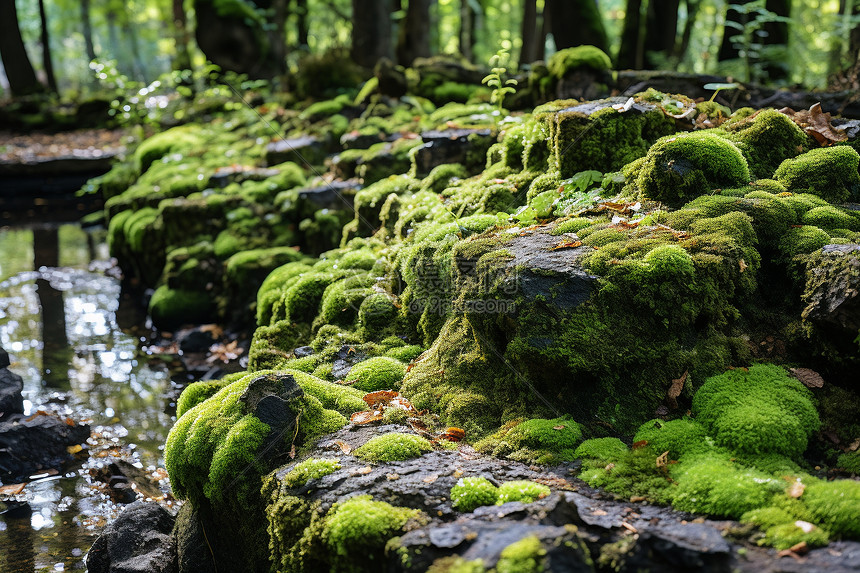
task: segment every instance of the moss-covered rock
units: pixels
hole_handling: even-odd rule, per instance
[[[424,438],[416,435],[393,432],[374,437],[354,451],[354,455],[364,460],[376,463],[409,459],[421,456],[424,452],[432,451],[432,444]]]
[[[356,388],[365,392],[372,392],[380,390],[398,390],[406,371],[406,365],[396,359],[385,357],[373,357],[358,363],[349,372],[346,381]]]
[[[455,485],[451,488],[450,496],[453,507],[461,511],[468,512],[472,511],[477,507],[496,504],[499,498],[499,488],[492,484],[485,477],[465,477],[459,479]]]
[[[858,168],[860,157],[856,151],[846,146],[835,146],[826,148],[814,149],[795,158],[784,160],[774,174],[774,178],[793,192],[810,193],[829,201],[837,203],[860,198],[860,174]]]

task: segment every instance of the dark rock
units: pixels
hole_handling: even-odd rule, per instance
[[[351,180],[345,181],[333,181],[322,186],[299,189],[297,193],[298,200],[302,203],[300,207],[302,212],[313,212],[324,209],[335,210],[348,210],[352,212],[355,192],[361,187],[356,181]]]
[[[298,347],[298,348],[294,349],[293,353],[296,358],[301,358],[309,356],[314,354],[313,348],[309,346]]]
[[[8,367],[11,363],[7,351],[0,346],[0,368],[4,368]]]
[[[175,337],[179,345],[180,350],[184,353],[204,353],[208,351],[210,347],[216,341],[210,330],[205,330],[199,328],[188,329],[182,330],[176,333]]]
[[[24,413],[22,392],[23,386],[23,379],[5,367],[0,367],[0,420],[12,414],[20,414]],[[8,357],[4,351],[0,351],[0,363],[2,363],[4,358],[8,365]]]
[[[389,58],[382,58],[377,63],[374,69],[374,74],[379,83],[378,88],[379,93],[394,98],[399,98],[407,93],[408,89],[408,81],[404,66],[395,65]]]
[[[53,416],[39,414],[26,419],[22,416],[15,415],[0,423],[0,452],[5,453],[0,459],[0,480],[7,482],[23,481],[33,474],[46,469],[59,468],[64,463],[73,460],[66,447],[77,445],[86,441],[90,435],[90,426]]]
[[[360,133],[357,131],[353,132],[349,132],[343,135],[339,141],[344,150],[351,149],[366,149],[377,143],[388,140],[388,137],[385,132],[381,131],[374,133]]]
[[[120,503],[129,503],[136,499],[136,490],[148,498],[157,498],[163,495],[157,484],[145,471],[122,459],[110,459],[106,464],[98,468],[89,469],[89,474],[94,479],[109,485],[109,493],[114,501]]]
[[[174,523],[174,517],[158,504],[145,502],[135,502],[127,507],[113,523],[106,528],[93,545],[86,557],[86,563],[89,573],[177,573],[176,550],[171,533]]]
[[[418,178],[426,177],[435,166],[452,163],[459,163],[467,166],[475,163],[473,157],[476,148],[486,150],[492,142],[492,132],[488,129],[453,129],[441,131],[430,131],[422,133],[421,137],[424,143],[414,151],[413,160],[416,167]]]
[[[608,70],[595,70],[586,66],[569,69],[556,85],[556,99],[573,99],[592,100],[607,97],[613,82],[611,74]]]
[[[332,376],[338,380],[346,379],[352,367],[359,362],[364,361],[367,357],[366,352],[361,350],[357,351],[351,346],[343,345],[336,355],[333,364]]]
[[[209,179],[209,186],[216,188],[224,188],[233,183],[241,183],[245,181],[261,181],[279,174],[279,170],[267,168],[259,168],[244,166],[232,166],[218,169]]]
[[[644,569],[664,571],[668,573],[685,572],[721,573],[731,571],[731,547],[716,528],[707,525],[694,523],[668,523],[649,528],[641,532],[619,570],[630,573]]]
[[[843,329],[848,332],[855,332],[860,329],[860,244],[840,244],[838,245],[827,245],[822,249],[820,257],[811,259],[811,265],[807,270],[807,285],[803,300],[807,305],[802,314],[805,320]]]
[[[177,565],[177,573],[216,573],[215,563],[202,527],[198,510],[194,508],[192,504],[186,503],[180,510],[176,517],[175,525],[173,529],[173,541],[176,549]]]
[[[307,164],[320,164],[326,155],[325,147],[322,141],[313,136],[306,135],[290,139],[281,139],[268,144],[266,148],[266,165],[271,166],[286,162],[291,161],[303,166]]]

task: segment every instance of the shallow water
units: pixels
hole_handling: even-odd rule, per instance
[[[132,325],[141,319],[120,306],[120,281],[104,273],[111,267],[102,234],[86,232],[76,225],[30,229],[0,228],[0,345],[10,354],[11,370],[24,378],[25,414],[51,410],[90,424],[93,433],[86,461],[59,474],[30,482],[16,500],[29,502],[22,508],[0,514],[0,572],[84,570],[83,558],[99,531],[114,518],[121,506],[112,503],[105,489],[95,485],[88,472],[115,455],[155,473],[163,464],[161,448],[173,421],[175,388],[166,369],[148,364],[138,349],[144,341],[119,327]]]

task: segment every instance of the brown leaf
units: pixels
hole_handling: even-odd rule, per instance
[[[808,388],[820,388],[824,386],[824,380],[820,374],[813,370],[808,368],[791,368],[790,373]]]
[[[433,483],[437,480],[439,476],[435,474],[430,476],[425,477],[422,481],[425,483]]]
[[[740,273],[743,273],[748,267],[748,266],[742,257],[739,261],[739,265]]]
[[[387,472],[386,477],[388,481],[395,481],[399,479],[400,475],[396,473],[388,473]]]
[[[802,482],[794,480],[789,486],[786,492],[789,497],[794,498],[800,498],[804,492],[806,486]]]
[[[860,447],[860,438],[856,438],[856,439],[852,441],[846,449],[847,452],[852,452],[857,451]]]
[[[395,398],[399,396],[399,393],[394,391],[388,391],[384,390],[368,393],[363,396],[363,400],[372,408],[381,405],[386,405]]]
[[[593,516],[605,516],[609,514],[604,510],[600,509],[596,509],[591,512]]]
[[[391,401],[387,406],[389,407],[398,408],[410,413],[417,413],[417,412],[413,405],[405,397],[399,396],[394,397]]]
[[[804,555],[810,550],[806,541],[802,541],[792,546],[789,550],[794,553],[798,555]]]
[[[551,251],[553,251],[578,247],[582,245],[582,241],[568,239],[564,239],[549,249]]]
[[[290,459],[294,459],[296,455],[296,449],[295,444],[292,444],[288,455]]]
[[[335,441],[335,442],[339,447],[341,451],[345,454],[349,454],[352,450],[351,446],[345,442],[340,440]]]
[[[834,143],[847,140],[848,136],[845,132],[834,129],[831,123],[832,119],[830,114],[822,111],[820,103],[816,103],[811,106],[809,110],[803,110],[795,112],[789,108],[784,108],[778,111],[787,115],[800,127],[809,135],[816,139],[819,144],[823,146],[828,146]]]
[[[635,442],[631,445],[633,450],[637,450],[643,448],[648,445],[648,441],[646,440],[642,440]]]
[[[677,379],[673,379],[670,387],[668,391],[668,398],[674,399],[680,396],[685,384],[689,374],[688,370],[684,370],[686,371]]]
[[[633,526],[626,522],[621,521],[621,526],[626,529],[632,533],[638,533],[638,530]]]
[[[361,411],[353,413],[350,418],[350,422],[357,425],[361,425],[368,424],[383,420],[382,410],[369,410],[367,411]]]
[[[562,430],[566,428],[566,426],[564,425],[556,425],[558,426],[553,426],[553,429],[556,430]]]
[[[455,427],[449,427],[439,435],[439,439],[444,439],[455,442],[458,442],[464,439],[465,435],[465,430]]]
[[[577,490],[571,483],[566,480],[562,478],[557,477],[549,478],[543,478],[539,477],[532,480],[538,483],[554,488],[563,490],[572,491]]]
[[[350,474],[354,476],[357,475],[366,475],[372,472],[372,467],[370,466],[366,466],[366,467],[355,470]]]
[[[669,451],[665,451],[656,458],[656,468],[665,468],[668,464],[668,455]]]
[[[26,483],[9,484],[11,485],[0,486],[0,495],[5,496],[14,496],[20,494],[26,487],[27,483]]]

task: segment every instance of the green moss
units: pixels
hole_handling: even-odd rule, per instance
[[[182,392],[177,402],[177,408],[176,413],[177,419],[181,417],[186,412],[198,404],[208,399],[224,387],[240,379],[247,374],[243,372],[233,374],[229,375],[219,380],[212,380],[195,382],[187,386]]]
[[[285,318],[294,322],[310,324],[317,315],[324,292],[335,279],[334,274],[323,272],[314,272],[303,275],[290,286],[283,295],[283,306]]]
[[[210,294],[206,292],[199,292],[174,289],[162,285],[153,293],[149,305],[149,313],[155,326],[163,330],[172,330],[184,324],[201,324],[211,322],[214,314],[214,305]]]
[[[473,560],[466,560],[459,556],[447,556],[435,559],[427,570],[427,573],[483,573],[487,570],[484,566],[483,560],[479,559]]]
[[[832,481],[815,481],[808,485],[801,498],[813,515],[832,535],[856,538],[860,535],[860,482],[851,480],[836,480]]]
[[[788,260],[797,255],[811,253],[820,249],[831,242],[829,234],[818,227],[807,225],[791,228],[786,232],[780,241],[779,248],[785,259]]]
[[[338,325],[346,327],[352,326],[358,318],[358,312],[364,300],[375,292],[371,287],[376,283],[375,278],[367,273],[360,272],[331,283],[324,291],[320,304],[320,311],[314,322],[315,326],[327,325]]]
[[[860,231],[860,217],[852,211],[841,209],[828,205],[815,207],[806,212],[801,219],[802,224],[818,227],[827,230],[836,229],[846,229],[852,231]]]
[[[527,480],[517,480],[513,481],[505,482],[498,488],[498,499],[496,504],[500,505],[504,503],[517,501],[526,503],[530,503],[538,499],[541,499],[550,495],[551,491],[548,486]]]
[[[860,174],[858,168],[860,157],[856,151],[846,146],[834,146],[812,150],[795,158],[785,160],[775,172],[774,178],[793,192],[807,192],[818,196],[828,201],[837,203],[857,199],[860,195]]]
[[[616,442],[608,442],[590,444],[581,452],[582,466],[579,478],[593,487],[603,488],[624,498],[634,495],[641,496],[655,503],[669,503],[674,485],[667,472],[656,465],[657,453],[651,448],[644,447],[631,450],[619,447]]]
[[[735,451],[753,454],[777,453],[790,457],[799,456],[806,449],[808,438],[818,430],[820,422],[809,391],[797,380],[788,376],[782,368],[772,365],[760,364],[744,369],[731,370],[707,380],[694,396],[692,409],[697,421],[703,424],[717,443]]]
[[[836,465],[837,468],[855,475],[860,475],[860,450],[839,455]]]
[[[628,452],[628,447],[620,439],[611,437],[605,437],[603,438],[595,438],[583,441],[574,452],[574,458],[579,459],[587,459],[594,460],[599,463],[606,463],[619,458]]]
[[[365,392],[372,392],[380,390],[398,390],[406,371],[406,366],[396,359],[384,357],[372,357],[353,366],[347,377],[347,382],[352,384],[356,388]]]
[[[140,173],[145,173],[153,162],[171,153],[183,152],[205,145],[207,141],[202,137],[200,126],[194,124],[190,124],[170,129],[152,136],[141,143],[135,151],[134,157]]]
[[[385,356],[390,357],[405,363],[411,362],[420,356],[425,350],[423,347],[416,345],[408,345],[400,347],[393,348],[385,352]]]
[[[648,198],[662,202],[670,206],[677,206],[697,196],[706,194],[717,188],[745,184],[751,179],[746,159],[736,145],[726,139],[705,131],[673,135],[661,139],[650,148],[640,171],[637,182],[644,195]]]
[[[261,326],[271,324],[275,305],[279,303],[283,297],[286,290],[298,280],[300,276],[310,270],[309,266],[303,262],[291,262],[275,269],[265,278],[257,293],[257,324]]]
[[[796,156],[803,152],[808,143],[808,136],[786,115],[769,108],[758,113],[752,118],[734,123],[729,128],[731,138],[739,147],[748,161],[752,176],[758,180],[771,177],[783,161]]]
[[[347,416],[355,412],[366,409],[366,404],[362,399],[364,392],[343,385],[325,381],[301,371],[286,369],[282,373],[292,375],[300,387],[308,394],[318,399],[325,408],[335,410]]]
[[[567,416],[554,419],[533,419],[501,428],[497,433],[475,444],[476,449],[480,451],[492,452],[493,455],[521,461],[546,464],[574,459],[574,449],[582,439],[581,427]]]
[[[685,454],[706,451],[712,448],[713,441],[707,436],[705,428],[694,420],[687,418],[668,421],[652,420],[642,425],[633,438],[636,443],[644,441],[657,453],[669,452],[668,457],[672,460],[677,460]]]
[[[590,219],[581,217],[574,217],[562,221],[555,226],[552,231],[552,234],[557,235],[568,233],[576,233],[594,224],[594,221]]]
[[[552,75],[559,79],[563,78],[567,71],[583,66],[599,71],[611,69],[611,61],[608,55],[595,46],[585,45],[560,50],[551,56],[547,64],[548,69]]]
[[[377,293],[371,294],[363,300],[359,308],[358,317],[359,325],[367,334],[371,338],[378,339],[390,330],[397,315],[398,311],[392,296],[385,293]]]
[[[769,506],[745,513],[741,518],[741,522],[754,524],[765,532],[765,537],[759,541],[759,545],[768,545],[780,550],[788,549],[799,543],[804,542],[811,548],[827,545],[829,541],[827,532],[808,522],[799,521],[796,516],[780,507]]]
[[[305,485],[308,481],[326,476],[340,469],[339,459],[321,458],[310,458],[295,465],[283,478],[284,483],[290,488],[294,489]]]
[[[383,550],[388,540],[396,535],[410,519],[416,519],[420,514],[420,510],[392,506],[386,502],[375,501],[368,495],[354,497],[334,505],[327,516],[322,536],[326,547],[329,551],[333,571],[356,572],[382,568],[384,559]]]
[[[424,438],[416,435],[394,432],[374,437],[352,453],[356,456],[366,461],[375,463],[405,460],[421,456],[424,452],[432,451],[432,444]]]
[[[496,565],[496,573],[538,573],[545,570],[545,560],[546,552],[540,540],[536,536],[532,535],[523,538],[507,546],[501,551],[499,560]]]
[[[466,477],[459,479],[455,485],[451,488],[450,497],[454,508],[464,512],[470,512],[480,506],[493,505],[498,501],[499,495],[499,489],[483,477]]]

